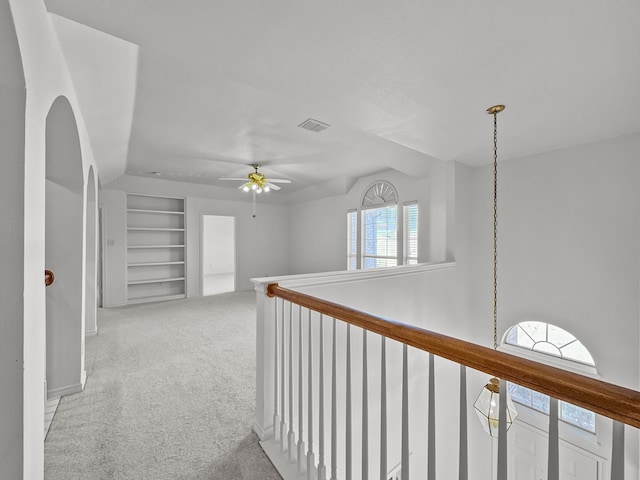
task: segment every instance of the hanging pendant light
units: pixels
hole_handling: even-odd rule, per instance
[[[500,400],[499,396],[500,384],[500,380],[494,377],[487,383],[478,397],[474,404],[474,408],[479,419],[486,433],[493,437],[498,437],[499,427],[499,414]],[[503,111],[505,107],[504,105],[496,105],[487,109],[487,113],[492,114],[494,118],[494,214],[493,237],[493,248],[494,252],[493,263],[493,284],[494,288],[493,297],[493,332],[494,350],[497,350],[497,114]],[[517,412],[509,394],[507,390],[505,397],[506,399],[506,427],[507,431],[517,416]]]

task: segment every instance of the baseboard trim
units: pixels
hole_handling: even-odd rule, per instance
[[[265,453],[275,468],[284,480],[298,480],[301,476],[297,470],[297,460],[296,456],[297,452],[293,452],[294,462],[289,461],[289,456],[286,452],[282,452],[281,446],[279,442],[274,442],[273,439],[259,442],[259,443]],[[317,471],[315,467],[312,467],[311,478],[317,478]],[[307,467],[306,455],[303,462],[305,472]]]
[[[98,332],[96,328],[95,330],[86,331],[85,334],[85,336],[92,336],[97,335]]]
[[[263,441],[273,436],[273,425],[269,426],[264,429],[258,424],[254,422],[253,429],[254,431],[257,435],[260,441]]]
[[[53,389],[47,391],[47,398],[51,398],[60,397],[73,394],[82,392],[84,388],[84,384],[86,379],[86,373],[85,373],[81,382],[73,385],[70,385]]]

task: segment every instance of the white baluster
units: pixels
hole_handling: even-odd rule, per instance
[[[304,436],[303,425],[303,348],[303,332],[302,311],[302,307],[299,307],[298,316],[298,354],[298,426],[297,463],[298,473],[303,473],[305,466],[304,462],[305,450],[305,445],[303,440]]]
[[[285,345],[286,345],[285,338],[285,318],[284,312],[285,308],[284,300],[283,298],[281,308],[281,383],[281,404],[280,427],[280,433],[281,451],[286,452],[286,423],[285,421],[286,417],[285,412],[286,405],[285,388],[286,384],[285,377],[286,358]]]
[[[363,329],[363,357],[362,388],[362,479],[368,479],[369,475],[368,440],[369,440],[368,423],[368,365],[367,342],[367,331]]]
[[[559,441],[558,418],[558,401],[556,398],[550,397],[549,412],[549,424],[548,447],[548,463],[547,467],[548,475],[547,474],[548,480],[559,480]]]
[[[315,464],[314,454],[313,431],[313,363],[312,356],[313,352],[312,341],[312,333],[311,310],[309,310],[308,315],[308,440],[307,463],[307,479],[312,480],[312,477]]]
[[[320,317],[319,338],[319,439],[319,461],[317,469],[318,476],[318,480],[325,480],[326,476],[326,469],[324,451],[325,444],[324,439],[324,338],[323,329],[324,317],[321,313]]]
[[[380,480],[387,480],[387,403],[386,380],[386,341],[385,337],[381,337],[381,386],[380,437]]]
[[[613,421],[612,432],[612,444],[611,467],[611,480],[624,480],[624,462],[625,440],[624,434],[625,430],[625,424],[618,421]]]
[[[274,307],[275,311],[274,316],[274,322],[275,326],[274,333],[274,400],[273,427],[273,435],[274,441],[278,441],[278,426],[280,423],[280,418],[278,414],[278,366],[278,318],[277,297],[274,301]]]
[[[289,360],[288,377],[288,393],[289,399],[288,404],[289,412],[289,425],[287,446],[289,461],[291,462],[295,461],[295,450],[294,446],[295,442],[295,437],[293,420],[294,416],[294,404],[293,397],[294,393],[293,372],[293,312],[293,304],[289,301],[289,342],[288,349],[289,351],[288,356]]]
[[[337,377],[336,372],[337,354],[336,347],[337,343],[336,338],[336,318],[333,319],[332,334],[332,371],[331,422],[331,480],[337,480]]]
[[[352,480],[352,413],[351,382],[352,380],[351,375],[351,325],[347,323],[346,352],[346,424],[345,453],[345,480]]]
[[[403,344],[402,384],[402,428],[401,451],[401,462],[402,480],[409,480],[410,476],[409,461],[409,426],[408,385],[408,348],[406,344]]]
[[[466,368],[464,365],[460,365],[460,419],[459,442],[459,480],[468,480],[468,445],[467,422],[467,399],[466,376]]]
[[[436,450],[435,433],[436,429],[435,420],[435,378],[434,355],[430,353],[428,357],[428,401],[427,416],[428,420],[427,445],[427,480],[435,480],[436,470]]]
[[[507,404],[507,385],[506,381],[501,379],[499,386],[499,424],[498,451],[497,474],[497,480],[508,480],[507,455]]]

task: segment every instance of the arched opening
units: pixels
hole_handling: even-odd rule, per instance
[[[75,117],[68,100],[61,96],[54,101],[46,118],[46,186],[45,267],[55,273],[55,282],[46,289],[46,372],[47,398],[53,398],[81,391],[84,385],[85,373],[84,367],[83,254],[83,182],[81,149]]]
[[[93,167],[90,167],[87,181],[86,198],[86,212],[85,216],[86,220],[85,261],[85,335],[97,334],[97,208],[95,175]]]

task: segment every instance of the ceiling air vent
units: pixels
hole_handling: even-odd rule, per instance
[[[315,132],[320,132],[327,129],[330,125],[311,118],[309,118],[300,124],[299,127],[305,129]]]

